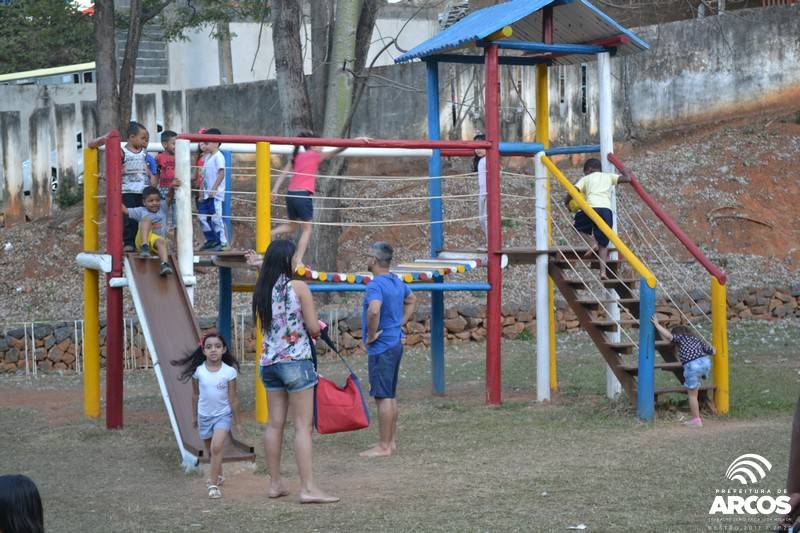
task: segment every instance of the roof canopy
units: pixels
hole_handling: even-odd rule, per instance
[[[615,51],[617,55],[625,55],[649,49],[649,44],[621,25],[586,0],[513,0],[475,11],[430,39],[395,59],[396,64],[416,59],[436,59],[437,55],[474,45],[484,45],[486,38],[507,26],[512,28],[513,33],[510,38],[491,41],[500,46],[501,51],[511,49],[515,64],[550,62],[557,64],[568,64],[592,61],[596,53],[607,50]],[[553,7],[553,46],[543,44],[543,21],[542,10],[549,6]],[[467,58],[475,55],[461,51],[461,55]],[[504,52],[501,57],[507,57],[510,53]],[[447,59],[457,59],[449,55]]]

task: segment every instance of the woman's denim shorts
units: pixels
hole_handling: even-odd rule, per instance
[[[304,359],[274,363],[270,365],[261,367],[261,379],[267,391],[285,391],[291,393],[299,392],[317,385],[318,378],[311,359]]]

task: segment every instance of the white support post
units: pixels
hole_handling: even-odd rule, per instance
[[[536,260],[536,349],[537,361],[536,365],[537,401],[550,401],[550,342],[549,320],[548,247],[547,181],[548,177],[547,169],[542,162],[543,152],[538,152],[535,158],[535,230],[537,255]]]
[[[603,172],[616,172],[613,166],[608,160],[607,155],[613,152],[613,134],[614,130],[611,80],[611,59],[608,51],[598,54],[597,59],[599,87],[599,128],[601,164]],[[607,365],[607,397],[614,399],[622,393],[622,386],[612,371]],[[611,197],[611,209],[614,214],[613,227],[614,232],[618,233],[618,222],[616,200],[616,190],[612,188]],[[619,305],[613,302],[608,305],[608,310],[611,319],[616,321],[620,319]],[[614,332],[607,332],[606,335],[611,342],[620,342],[620,334],[619,329]],[[613,244],[609,242],[609,259],[615,261],[618,257],[618,252],[614,249]],[[617,292],[613,290],[607,292],[615,299],[619,298]]]
[[[181,185],[175,190],[175,201],[177,232],[177,246],[178,266],[184,278],[194,277],[193,226],[191,207],[191,162],[190,141],[178,139],[176,143],[175,177],[180,180]],[[193,303],[193,286],[187,286],[187,291],[191,302]]]

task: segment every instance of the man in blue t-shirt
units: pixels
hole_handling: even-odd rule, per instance
[[[389,270],[394,251],[387,242],[375,242],[368,253],[368,270],[375,275],[373,279],[367,286],[362,313],[362,337],[368,356],[370,395],[375,398],[378,414],[380,440],[376,445],[361,453],[362,457],[390,456],[396,449],[395,437],[398,413],[396,397],[396,389],[400,364],[403,353],[402,336],[402,325],[406,323],[414,312],[415,298],[409,287]]]

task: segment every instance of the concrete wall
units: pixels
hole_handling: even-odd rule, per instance
[[[800,5],[734,11],[708,18],[682,21],[636,29],[637,34],[652,45],[649,51],[612,60],[612,86],[617,137],[715,119],[723,115],[755,110],[766,105],[800,95],[800,11]],[[597,63],[589,63],[586,70],[587,113],[581,113],[581,73],[579,65],[551,69],[550,83],[551,99],[551,137],[565,143],[581,143],[596,139]],[[565,106],[559,103],[558,75],[565,76]],[[529,101],[534,101],[533,85],[526,88]]]
[[[212,38],[211,27],[203,27],[187,33],[187,40],[169,44],[169,85],[171,89],[192,89],[219,85],[220,80],[217,41]],[[410,23],[405,23],[418,10],[386,7],[381,12],[373,31],[367,64],[396,36],[397,41],[381,53],[374,65],[378,66],[393,64],[394,57],[435,35],[438,31],[438,26],[430,10],[422,10]],[[271,26],[252,22],[230,23],[234,84],[275,79],[274,53]],[[305,24],[301,26],[300,39],[304,47],[310,40],[310,19],[304,18]],[[310,74],[313,68],[310,51],[305,51],[305,74]]]

